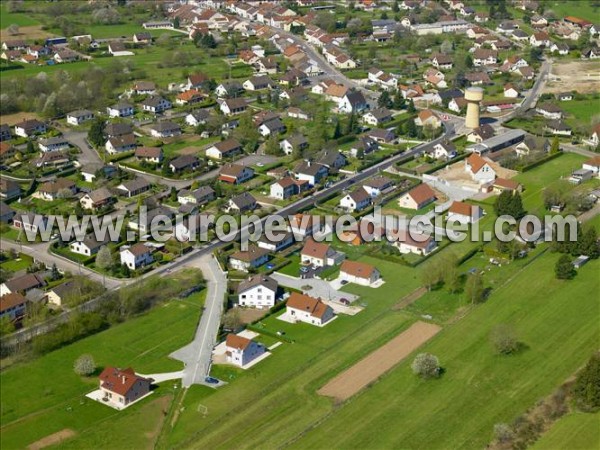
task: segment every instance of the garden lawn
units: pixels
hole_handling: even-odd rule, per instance
[[[531,448],[533,450],[548,450],[561,449],[582,450],[597,448],[598,443],[600,443],[600,413],[591,414],[581,413],[573,413],[559,419]]]
[[[568,113],[566,121],[570,126],[574,127],[581,125],[587,127],[591,130],[592,125],[591,121],[592,117],[597,114],[600,108],[600,97],[593,98],[592,96],[587,96],[587,98],[582,100],[576,100],[559,102],[559,107]]]
[[[172,300],[155,308],[143,315],[28,362],[11,366],[0,374],[2,405],[1,417],[2,423],[1,448],[23,448],[35,441],[65,428],[70,428],[77,432],[95,426],[99,420],[108,420],[103,425],[104,429],[113,432],[126,431],[121,427],[121,420],[164,393],[163,386],[168,391],[169,383],[160,386],[151,398],[121,413],[87,399],[83,396],[97,387],[97,378],[80,378],[72,370],[74,360],[82,354],[89,353],[94,357],[99,371],[105,366],[132,367],[141,374],[181,370],[182,366],[180,362],[168,359],[170,353],[188,343],[192,338],[204,299],[204,291],[182,300]],[[137,428],[126,419],[123,426],[129,430]],[[139,414],[136,425],[144,425],[144,416]]]
[[[596,276],[600,267],[600,261],[592,261],[570,282],[555,280],[554,265],[559,256],[548,252],[516,276],[512,282],[497,290],[487,302],[453,325],[449,325],[420,350],[438,355],[445,372],[440,380],[423,381],[415,377],[410,370],[410,358],[366,392],[343,406],[324,421],[317,423],[294,443],[294,448],[482,448],[492,439],[494,423],[510,423],[538,400],[548,395],[583,364],[596,349],[600,330],[597,315],[599,304],[598,296],[589,294],[597,291],[599,282]],[[526,348],[517,355],[505,357],[496,355],[489,344],[489,335],[494,326],[501,323],[511,324]]]
[[[31,256],[21,253],[20,252],[17,259],[9,259],[1,263],[0,266],[2,269],[7,270],[14,272],[27,269],[33,262],[33,258]]]

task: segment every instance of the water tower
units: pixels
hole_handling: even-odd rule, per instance
[[[472,129],[479,127],[480,123],[480,103],[483,99],[483,89],[478,87],[470,87],[465,90],[465,99],[467,102],[467,108],[465,126]]]

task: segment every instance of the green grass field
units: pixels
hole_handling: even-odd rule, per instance
[[[446,371],[441,380],[424,382],[414,377],[407,361],[363,394],[352,400],[302,435],[298,435],[293,448],[482,448],[492,437],[493,424],[500,422],[510,422],[539,399],[547,395],[587,360],[590,353],[596,349],[598,340],[598,298],[588,294],[598,287],[596,276],[600,263],[595,260],[571,282],[565,283],[554,279],[553,267],[558,255],[547,253],[514,278],[513,282],[495,292],[487,302],[462,320],[448,326],[422,349],[439,356]],[[527,349],[513,357],[500,357],[494,354],[488,341],[489,331],[498,323],[512,323]]]
[[[19,26],[32,26],[37,25],[40,23],[28,14],[20,13],[12,13],[7,11],[6,4],[0,4],[0,28],[3,29],[8,28],[10,25],[15,24]]]
[[[567,113],[567,117],[566,122],[572,126],[582,125],[588,127],[591,131],[592,127],[592,123],[591,120],[593,116],[597,114],[600,109],[600,99],[589,97],[583,100],[576,100],[561,102],[559,102],[560,108]]]
[[[7,270],[14,272],[27,269],[33,262],[33,258],[31,256],[21,253],[20,252],[17,259],[12,260],[12,259],[7,260],[1,263],[0,266],[2,269]]]
[[[577,413],[573,413],[559,419],[531,448],[533,450],[548,450],[561,449],[582,450],[590,450],[598,448],[600,441],[600,413],[591,414]]]
[[[7,449],[23,448],[35,441],[65,428],[69,428],[80,434],[73,442],[80,448],[98,448],[97,444],[115,437],[116,441],[133,448],[137,439],[145,439],[142,432],[133,437],[130,428],[147,427],[145,414],[141,414],[140,410],[160,396],[171,393],[172,382],[161,385],[152,397],[120,413],[85,398],[85,394],[97,387],[97,378],[85,379],[74,374],[72,367],[75,359],[83,353],[91,353],[99,368],[109,365],[120,367],[133,367],[137,372],[150,373],[179,370],[183,367],[180,362],[168,359],[168,354],[191,341],[205,294],[201,292],[182,300],[173,300],[160,306],[141,316],[26,363],[15,365],[1,372],[1,411],[2,429],[0,446]],[[129,424],[120,428],[117,423]],[[98,422],[103,422],[103,427],[97,427]]]

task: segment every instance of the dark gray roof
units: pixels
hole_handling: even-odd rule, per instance
[[[268,276],[259,274],[241,282],[238,286],[237,294],[240,294],[259,285],[276,292],[278,288],[278,284],[276,280]]]
[[[256,199],[249,193],[245,192],[231,199],[231,201],[236,205],[238,209],[242,210],[247,208],[250,206],[254,205],[256,203]]]

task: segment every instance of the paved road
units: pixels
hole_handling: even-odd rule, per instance
[[[319,297],[324,300],[335,301],[339,301],[342,297],[352,301],[358,298],[358,296],[348,293],[335,290],[328,281],[315,278],[302,279],[275,272],[270,276],[273,278],[281,285],[297,289],[302,290],[308,295],[315,297]],[[305,291],[303,287],[310,285],[311,289]]]
[[[209,373],[213,348],[216,342],[227,286],[227,276],[221,269],[216,259],[211,254],[205,254],[199,259],[192,261],[187,265],[199,267],[202,271],[207,282],[207,290],[205,305],[193,342],[174,352],[170,356],[185,363],[182,382],[183,387],[188,387],[194,384],[205,384],[204,380]]]
[[[65,138],[73,145],[77,147],[81,150],[81,154],[77,158],[78,161],[82,166],[93,163],[95,164],[104,162],[99,155],[87,142],[87,132],[70,130],[68,129],[62,129]]]

